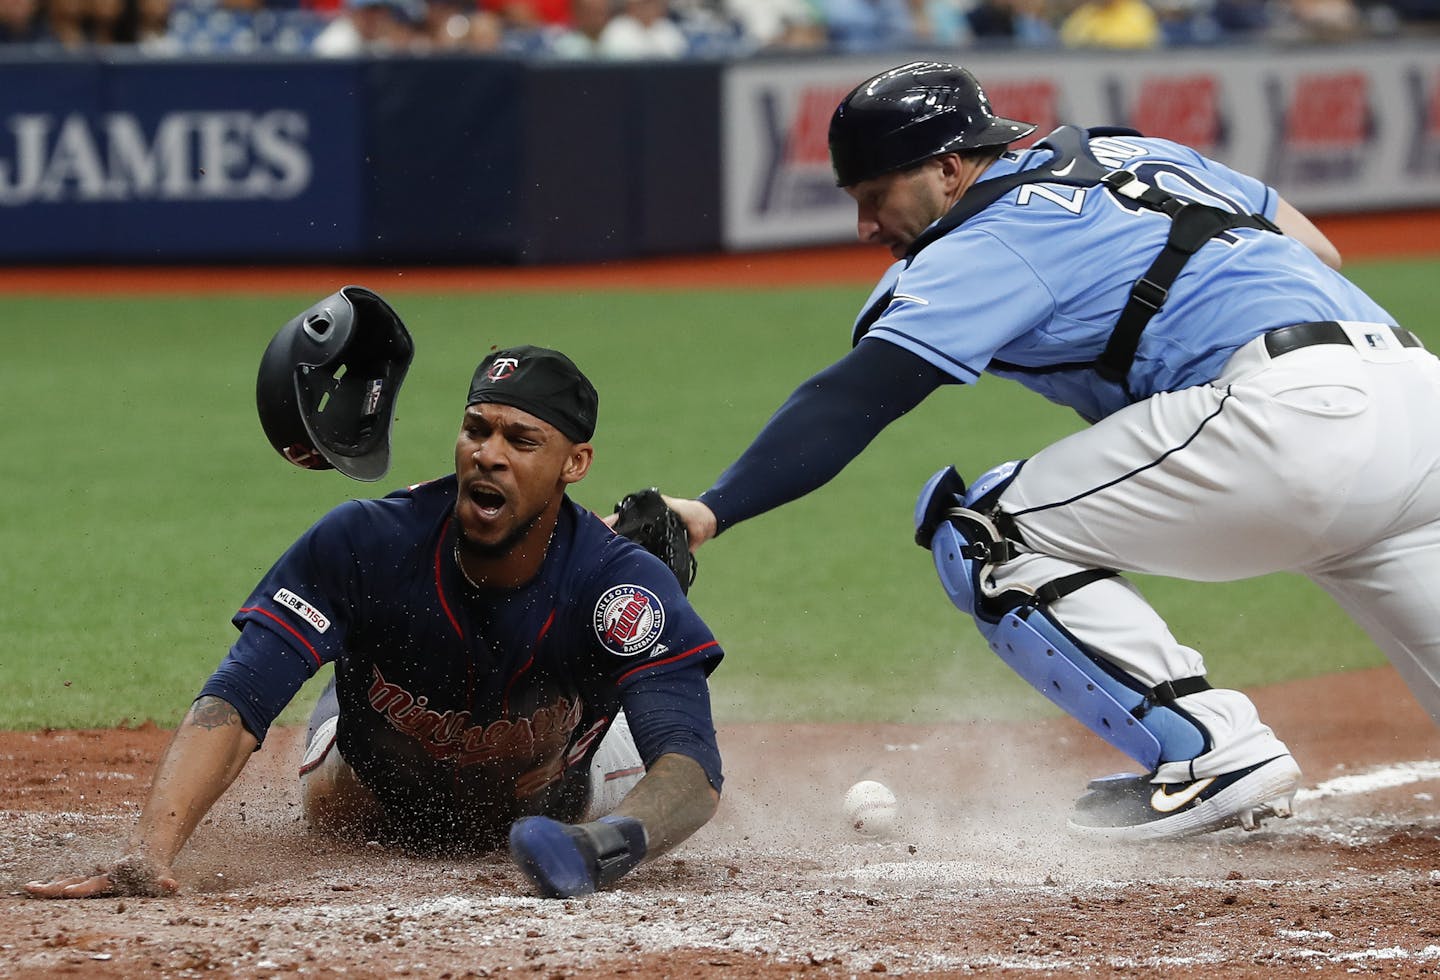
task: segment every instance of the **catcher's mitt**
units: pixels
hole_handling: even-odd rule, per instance
[[[652,487],[626,495],[615,507],[617,518],[613,528],[615,532],[631,539],[662,560],[674,573],[684,593],[688,592],[695,579],[698,565],[689,548],[688,532],[681,518],[665,504],[658,489]]]

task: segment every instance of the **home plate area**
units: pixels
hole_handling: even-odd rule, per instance
[[[300,731],[278,730],[176,863],[183,892],[170,898],[47,902],[23,897],[23,881],[92,869],[121,847],[168,732],[149,726],[104,731],[0,733],[0,865],[7,869],[0,921],[0,977],[77,974],[88,977],[427,976],[774,977],[879,974],[962,976],[1010,974],[1249,977],[1284,969],[1315,976],[1431,976],[1440,970],[1440,822],[1440,735],[1387,668],[1254,690],[1263,714],[1289,743],[1306,774],[1295,817],[1170,844],[1107,846],[1077,839],[1063,830],[1069,806],[1089,777],[1125,768],[1126,760],[1063,717],[1029,724],[722,726],[727,781],[720,814],[685,846],[628,876],[620,889],[579,900],[538,900],[503,855],[451,860],[411,857],[368,846],[340,846],[306,834],[299,820],[293,773]],[[884,782],[898,797],[899,822],[888,838],[862,838],[846,823],[841,804],[846,788],[862,778]]]

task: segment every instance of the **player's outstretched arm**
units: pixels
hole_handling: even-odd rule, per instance
[[[660,756],[611,814],[585,824],[567,825],[546,817],[527,817],[513,824],[510,834],[511,856],[545,897],[566,898],[590,894],[611,885],[643,861],[660,855],[688,838],[714,815],[720,798],[698,762],[675,752]]]
[[[716,535],[718,526],[717,518],[711,509],[699,500],[674,497],[662,494],[662,498],[668,507],[680,517],[686,527],[692,552]]]
[[[37,898],[86,898],[119,895],[157,896],[174,892],[179,886],[170,868],[172,861],[211,806],[233,782],[257,746],[257,740],[245,729],[235,708],[221,699],[208,695],[195,701],[161,757],[144,807],[123,854],[110,868],[86,874],[27,883],[25,891]]]

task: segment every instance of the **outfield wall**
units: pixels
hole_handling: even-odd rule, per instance
[[[854,233],[850,201],[831,185],[824,130],[834,104],[856,81],[909,56],[614,65],[534,62],[484,56],[317,61],[309,58],[144,59],[111,52],[102,57],[0,61],[0,263],[248,262],[550,264],[843,242]],[[1317,214],[1440,206],[1440,48],[1432,42],[1390,42],[1382,46],[1293,49],[1226,48],[1125,55],[965,53],[964,59],[987,84],[997,111],[1051,127],[1062,122],[1123,125],[1178,139],[1266,179],[1303,209]]]

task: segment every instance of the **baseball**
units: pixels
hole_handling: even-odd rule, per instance
[[[882,783],[872,780],[864,780],[854,784],[845,794],[843,802],[843,811],[846,819],[856,832],[867,837],[885,837],[893,831],[897,820],[897,800],[892,791]]]

